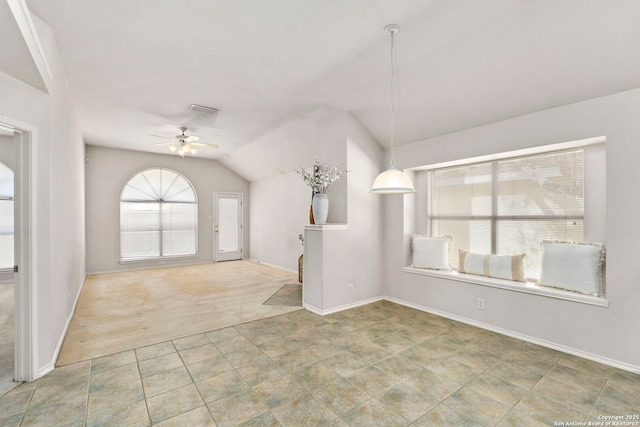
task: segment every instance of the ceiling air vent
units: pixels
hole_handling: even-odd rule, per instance
[[[219,109],[195,104],[191,104],[189,108],[189,110],[203,113],[213,115],[217,114],[219,111]]]

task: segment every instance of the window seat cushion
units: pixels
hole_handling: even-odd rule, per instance
[[[412,260],[412,266],[416,268],[422,268],[429,269],[450,271],[451,267],[449,261],[449,253],[452,236],[432,237],[415,234],[411,236]]]
[[[551,287],[559,288],[596,296],[600,296],[602,292],[602,273],[604,262],[604,250],[601,243],[572,242],[560,241],[545,241],[541,243],[542,253],[540,278],[538,284]]]
[[[459,271],[462,273],[472,274],[502,279],[523,282],[525,281],[524,254],[516,255],[495,255],[470,252],[460,249],[459,252]]]

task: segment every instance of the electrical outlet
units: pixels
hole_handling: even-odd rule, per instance
[[[354,285],[353,284],[349,284],[348,287],[348,291],[349,293],[353,293],[354,287]]]
[[[484,310],[485,308],[485,300],[481,298],[478,298],[477,301],[477,308],[481,310]]]

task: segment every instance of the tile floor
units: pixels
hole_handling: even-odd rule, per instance
[[[15,324],[14,307],[14,283],[0,283],[0,396],[16,387],[19,384],[13,381],[14,373]]]
[[[285,284],[269,298],[262,305],[290,306],[302,307],[302,284]]]
[[[64,366],[32,383],[26,383],[0,398],[0,425],[5,426],[296,426],[494,426],[538,426],[570,421],[598,421],[598,415],[640,415],[640,376],[388,302],[379,302],[323,317],[303,310]]]

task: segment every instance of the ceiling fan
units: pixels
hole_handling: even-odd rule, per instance
[[[153,134],[150,136],[172,140],[168,142],[155,143],[154,146],[167,145],[171,152],[176,152],[183,157],[187,154],[195,155],[197,151],[194,146],[202,147],[219,148],[219,145],[202,142],[198,142],[200,138],[193,135],[184,135],[188,128],[184,127],[180,127],[182,134],[171,137],[167,137]]]

